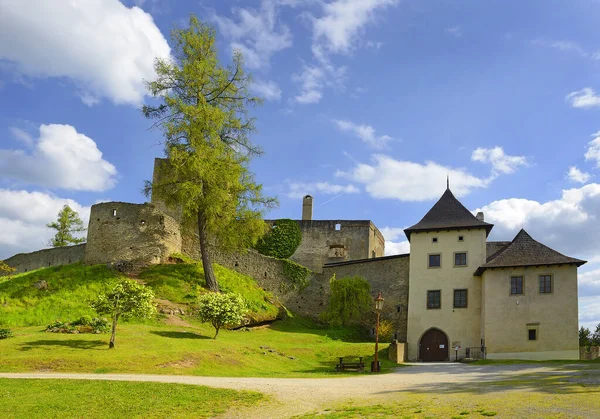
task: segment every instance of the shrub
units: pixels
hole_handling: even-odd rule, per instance
[[[12,332],[9,328],[4,328],[0,327],[0,340],[9,338],[14,337],[13,333]]]
[[[294,289],[302,291],[309,284],[310,278],[311,270],[301,265],[289,260],[284,259],[283,271],[283,275],[293,284]]]
[[[110,325],[107,319],[87,316],[84,316],[79,319],[71,322],[54,321],[47,326],[45,331],[53,333],[93,333],[95,334],[106,333],[110,331]]]
[[[17,269],[8,265],[2,260],[0,260],[0,276],[3,275],[7,275],[15,272],[16,270]]]
[[[388,320],[381,320],[379,326],[379,340],[380,342],[384,342],[388,341],[391,342],[393,334],[394,334],[395,327],[394,329],[394,323]]]
[[[370,293],[370,284],[361,277],[350,277],[337,279],[335,275],[330,279],[330,292],[329,305],[326,311],[322,314],[323,319],[334,325],[345,325],[351,323],[360,323],[371,310],[372,300]]]
[[[282,259],[287,259],[294,253],[300,244],[302,238],[302,234],[299,226],[296,221],[289,219],[280,219],[275,221],[272,227],[268,233],[260,239],[255,247],[260,253],[264,255]]]
[[[247,310],[245,301],[240,294],[232,293],[227,294],[221,293],[210,292],[200,295],[199,300],[199,308],[198,315],[201,321],[211,323],[216,331],[214,338],[215,340],[221,327],[229,327],[238,325],[242,323],[245,314]]]

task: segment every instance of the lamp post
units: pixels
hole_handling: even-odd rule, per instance
[[[384,298],[382,296],[381,290],[375,300],[375,310],[377,314],[377,318],[375,334],[375,349],[374,360],[373,364],[371,368],[371,372],[380,372],[378,357],[378,337],[380,317],[380,313],[383,307]]]

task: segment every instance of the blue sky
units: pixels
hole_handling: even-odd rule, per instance
[[[452,190],[470,210],[484,210],[487,221],[496,224],[490,239],[510,241],[523,225],[536,239],[568,255],[590,261],[580,269],[580,322],[589,327],[600,322],[600,70],[600,0],[465,1],[431,0],[215,0],[193,1],[155,0],[91,0],[79,2],[32,2],[20,0],[0,0],[0,231],[0,258],[44,247],[51,233],[44,227],[67,202],[87,218],[91,204],[105,200],[145,202],[140,191],[144,180],[151,178],[154,157],[162,155],[160,134],[150,130],[139,109],[146,100],[142,79],[153,79],[152,57],[169,57],[169,29],[185,23],[190,12],[217,27],[220,56],[227,63],[233,49],[241,49],[255,81],[252,91],[266,99],[263,107],[253,110],[258,130],[252,139],[266,150],[251,166],[268,194],[279,196],[280,207],[267,216],[299,218],[302,194],[314,195],[316,219],[371,219],[384,232],[388,255],[410,250],[401,229],[417,222],[443,192],[448,174]]]

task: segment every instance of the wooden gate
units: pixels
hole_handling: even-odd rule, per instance
[[[449,359],[448,355],[449,351],[448,344],[448,339],[445,333],[438,329],[433,328],[427,331],[422,337],[420,342],[419,359],[424,362],[435,362],[446,361]]]

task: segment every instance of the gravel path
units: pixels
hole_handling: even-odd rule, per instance
[[[317,409],[322,405],[334,403],[351,398],[374,398],[383,397],[387,394],[404,390],[422,390],[434,385],[437,388],[456,385],[478,385],[487,381],[504,380],[527,374],[554,374],[579,376],[579,370],[569,370],[568,366],[562,365],[556,367],[547,365],[543,366],[522,364],[473,366],[455,363],[442,363],[438,364],[413,364],[407,368],[399,368],[396,372],[383,375],[361,374],[356,376],[340,378],[278,378],[220,377],[120,374],[41,373],[0,373],[1,378],[79,379],[158,382],[188,384],[240,390],[252,390],[261,392],[271,396],[274,401],[266,413],[262,409],[260,417],[284,417]],[[234,417],[253,417],[252,408],[244,413],[236,412]]]

